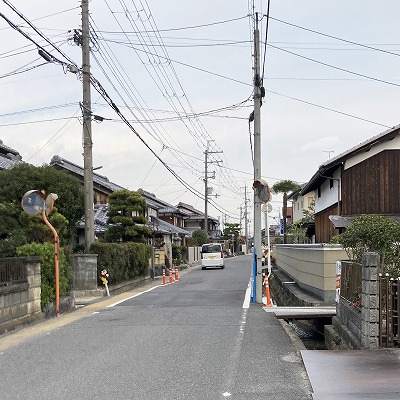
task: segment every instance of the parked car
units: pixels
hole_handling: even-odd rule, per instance
[[[212,243],[208,244],[203,244],[201,251],[201,261],[203,270],[209,267],[220,267],[222,270],[224,267],[224,255],[222,245],[219,243]]]

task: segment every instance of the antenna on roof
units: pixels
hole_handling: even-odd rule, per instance
[[[329,150],[331,151],[324,151],[322,152],[328,153],[328,159],[332,158],[330,156],[331,153],[334,153],[334,150]]]

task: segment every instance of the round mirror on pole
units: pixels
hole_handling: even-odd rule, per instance
[[[24,211],[30,215],[35,215],[41,213],[45,207],[45,201],[42,194],[39,190],[31,190],[27,192],[26,192],[23,197],[21,201],[21,205]]]

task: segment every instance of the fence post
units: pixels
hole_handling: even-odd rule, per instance
[[[379,348],[379,271],[380,261],[379,254],[370,252],[364,253],[362,261],[362,286],[361,309],[361,344],[364,349],[375,349]]]

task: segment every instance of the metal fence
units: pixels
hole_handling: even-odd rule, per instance
[[[18,258],[0,258],[0,287],[14,284],[23,283],[27,282],[27,277],[25,264],[24,259]]]
[[[391,279],[387,276],[380,276],[379,315],[379,338],[380,346],[384,347],[399,346],[399,331],[400,315],[399,317],[400,302],[399,291],[400,283],[400,279]]]

